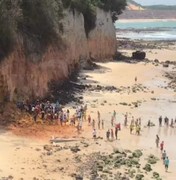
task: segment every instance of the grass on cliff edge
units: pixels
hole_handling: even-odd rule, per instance
[[[45,51],[49,45],[54,44],[54,47],[59,48],[63,43],[61,37],[61,35],[64,30],[64,28],[60,20],[64,17],[63,8],[69,8],[73,10],[73,14],[76,10],[77,11],[83,14],[84,18],[85,26],[85,31],[88,37],[89,32],[95,27],[96,23],[96,7],[100,7],[106,11],[111,11],[113,20],[116,20],[116,15],[120,14],[126,5],[126,0],[1,0],[0,5],[0,61],[6,57],[13,51],[15,46],[23,43],[24,51],[27,59],[35,59],[35,56],[40,58]],[[20,39],[21,43],[17,43]]]

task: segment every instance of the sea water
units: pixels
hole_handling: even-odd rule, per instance
[[[176,20],[139,20],[135,21],[131,20],[127,20],[123,21],[116,21],[115,26],[117,29],[116,35],[121,38],[121,37],[125,38],[151,40],[176,40]]]

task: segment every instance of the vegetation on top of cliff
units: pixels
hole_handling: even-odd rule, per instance
[[[2,0],[0,3],[0,59],[2,59],[9,55],[13,50],[16,44],[17,46],[19,39],[24,45],[24,50],[27,57],[31,54],[36,57],[40,58],[40,57],[49,45],[54,43],[55,47],[59,47],[61,40],[60,35],[63,30],[62,23],[61,25],[60,21],[63,17],[63,9],[60,0]]]
[[[121,14],[122,12],[122,10],[124,10],[126,6],[126,0],[62,0],[62,2],[65,8],[69,8],[73,10],[73,13],[76,9],[76,11],[82,13],[84,17],[85,23],[85,30],[88,37],[89,32],[95,27],[96,23],[96,8],[98,7],[108,12],[109,10],[111,13],[113,22],[115,22],[117,19],[117,15]]]
[[[42,55],[46,50],[46,48],[52,44],[55,46],[52,47],[59,48],[63,43],[61,37],[61,35],[64,30],[61,20],[64,16],[63,8],[71,8],[74,12],[76,11],[82,13],[84,17],[84,23],[85,29],[87,36],[92,29],[96,26],[96,8],[99,7],[103,9],[112,13],[113,20],[116,20],[116,15],[120,14],[126,5],[126,0],[1,0],[0,5],[0,60],[1,60],[8,56],[14,49],[18,44],[18,49],[21,43],[23,43],[22,47],[24,47],[23,51],[25,52],[27,58],[34,60],[40,60]]]

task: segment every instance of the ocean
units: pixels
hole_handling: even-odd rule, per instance
[[[127,20],[123,21],[124,20],[120,21],[116,21],[115,26],[117,30],[116,35],[117,37],[124,38],[138,39],[151,40],[176,40],[176,20],[140,20],[135,21],[131,20]]]

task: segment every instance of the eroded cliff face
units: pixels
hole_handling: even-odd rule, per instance
[[[65,16],[62,21],[64,29],[64,32],[62,38],[64,43],[64,47],[59,50],[52,46],[48,47],[47,51],[45,53],[39,61],[34,61],[35,54],[32,54],[28,57],[25,56],[24,51],[23,39],[19,39],[19,44],[15,51],[8,57],[1,62],[0,67],[0,99],[2,100],[6,95],[12,100],[21,100],[26,98],[35,97],[43,97],[48,91],[48,83],[53,80],[58,82],[63,79],[68,78],[72,71],[76,68],[78,68],[79,64],[85,62],[89,59],[93,59],[101,61],[111,59],[114,54],[116,50],[116,45],[115,28],[112,21],[111,17],[109,13],[105,13],[103,10],[97,9],[97,17],[96,28],[90,32],[89,36],[87,39],[84,27],[84,19],[82,14],[78,13],[74,13],[74,14],[70,11],[65,11]]]

